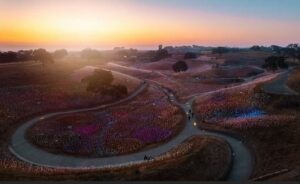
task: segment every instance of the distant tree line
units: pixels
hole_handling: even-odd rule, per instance
[[[88,48],[87,48],[81,51],[81,58],[88,60],[98,59],[102,57],[102,55],[100,51]]]
[[[220,55],[230,52],[230,48],[224,47],[216,47],[218,48],[213,48],[212,51],[213,54],[219,54]]]
[[[296,59],[300,60],[300,49],[299,44],[290,44],[286,47],[282,47],[275,45],[273,45],[270,47],[275,55],[273,56],[271,56],[265,59],[265,62],[263,66],[264,68],[269,69],[274,71],[278,69],[285,69],[289,67],[290,66],[286,63],[286,59],[289,58],[296,60]]]
[[[67,50],[63,49],[57,50],[52,53],[51,53],[44,49],[40,48],[41,49],[29,50],[20,50],[16,52],[12,51],[4,52],[0,52],[0,63],[22,62],[29,61],[38,61],[44,64],[51,63],[55,62],[54,61],[54,59],[60,59],[64,57],[69,54],[68,53]]]

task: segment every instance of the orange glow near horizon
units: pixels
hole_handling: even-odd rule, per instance
[[[137,45],[178,44],[190,43],[219,44],[248,44],[260,43],[283,42],[293,35],[297,35],[300,30],[299,26],[294,29],[290,29],[288,35],[283,31],[281,27],[290,27],[289,23],[285,23],[267,20],[256,20],[249,18],[228,16],[230,15],[214,14],[207,12],[187,12],[183,10],[167,10],[156,8],[136,6],[131,4],[110,3],[106,2],[101,3],[97,2],[87,4],[81,3],[70,4],[54,1],[55,3],[48,4],[42,3],[32,7],[16,8],[3,8],[0,12],[0,43],[13,44],[19,45],[26,44],[55,45],[56,44],[68,46],[73,45],[83,46],[92,45],[128,45],[132,46]]]

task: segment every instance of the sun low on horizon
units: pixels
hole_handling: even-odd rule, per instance
[[[296,0],[270,0],[262,1],[258,0],[248,1],[242,1],[226,0],[221,2],[216,0],[194,0],[187,2],[183,0],[166,1],[150,0],[99,1],[93,0],[58,1],[18,0],[0,0],[0,49],[42,46],[46,47],[111,47],[115,46],[144,47],[151,47],[159,44],[170,45],[198,44],[207,45],[219,45],[242,46],[257,44],[265,45],[274,44],[284,45],[293,42],[299,42],[300,23],[298,19],[300,15],[298,9],[300,2]]]

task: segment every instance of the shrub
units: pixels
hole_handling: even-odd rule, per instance
[[[285,62],[285,58],[282,56],[271,56],[265,59],[265,65],[264,63],[263,68],[265,68],[270,69],[274,71],[280,68],[288,68],[288,64]]]
[[[212,48],[212,52],[213,54],[217,54],[221,55],[225,53],[228,53],[230,51],[229,48],[225,47],[218,47],[213,49]]]
[[[98,93],[98,92],[105,93],[109,88],[111,85],[114,79],[111,71],[101,70],[103,69],[98,69],[94,71],[93,75],[83,78],[82,81],[83,82],[87,83],[87,91]]]
[[[177,62],[172,66],[174,71],[177,72],[186,71],[188,68],[187,64],[185,64],[187,63],[183,61],[179,61]]]
[[[156,53],[154,59],[153,57],[153,61],[158,61],[162,59],[164,59],[170,57],[170,55],[166,49],[160,49],[162,50],[158,50]]]
[[[97,59],[101,58],[101,52],[96,50],[88,49],[84,49],[81,53],[81,57],[84,59],[90,60],[93,59]]]
[[[61,50],[57,50],[52,54],[54,58],[59,59],[60,59],[68,55],[68,53],[66,49],[59,49]]]
[[[38,50],[34,50],[32,54],[33,54],[33,58],[37,61],[39,61],[43,63],[44,64],[53,63],[54,61],[51,54],[44,49],[36,49]]]

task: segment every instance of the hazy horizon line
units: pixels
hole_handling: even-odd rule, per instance
[[[27,50],[31,50],[41,48],[43,48],[49,51],[54,51],[60,49],[65,49],[69,51],[82,51],[83,49],[87,49],[87,48],[101,51],[112,50],[115,48],[133,49],[142,50],[157,50],[159,46],[159,43],[158,45],[138,46],[87,46],[86,47],[80,46],[76,47],[78,46],[73,47],[67,46],[43,46],[39,45],[35,46],[1,46],[0,44],[0,51],[12,51]],[[206,44],[202,44],[204,45],[198,44],[170,44],[163,45],[163,47],[169,47],[167,46],[178,47],[190,46],[209,47],[221,47],[238,48],[242,48],[240,49],[246,48],[244,49],[249,48],[255,45],[261,46],[268,47],[272,45],[277,45],[283,47],[285,47],[289,44],[277,44],[273,43],[275,44],[257,44],[249,45],[251,44],[243,45],[233,45],[227,44],[229,45],[219,44],[221,45],[213,44],[210,45]]]

